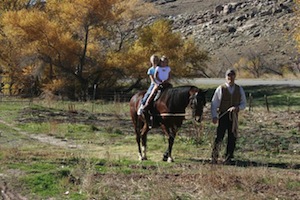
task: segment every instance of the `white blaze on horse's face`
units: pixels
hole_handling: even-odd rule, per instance
[[[191,97],[191,101],[192,115],[196,122],[201,122],[203,113],[203,109],[206,103],[205,97],[205,93],[207,92],[197,92]]]

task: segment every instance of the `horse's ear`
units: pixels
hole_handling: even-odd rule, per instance
[[[204,94],[205,96],[208,91],[209,90],[206,90],[198,89],[200,90],[199,94]]]
[[[190,96],[192,96],[196,94],[199,90],[197,87],[192,87],[189,92]]]

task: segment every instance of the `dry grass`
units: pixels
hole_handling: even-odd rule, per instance
[[[253,167],[245,168],[221,166],[202,165],[193,163],[191,164],[175,164],[170,168],[176,169],[176,172],[170,172],[169,169],[163,169],[153,166],[148,168],[146,173],[117,174],[111,173],[98,173],[94,172],[86,173],[83,177],[82,186],[88,194],[89,198],[100,199],[193,199],[284,199],[297,199],[299,192],[296,188],[299,188],[299,172],[285,172],[263,167],[259,168]],[[140,165],[133,165],[132,168],[138,169]],[[294,188],[290,188],[291,184],[294,184]]]
[[[49,103],[45,106],[26,108],[18,112],[18,117],[14,123],[1,124],[0,159],[0,186],[3,199],[5,194],[9,194],[17,200],[21,196],[28,199],[162,199],[170,200],[175,199],[287,199],[295,200],[299,199],[300,193],[299,150],[297,146],[299,142],[299,129],[298,125],[300,118],[298,107],[292,107],[288,111],[284,105],[267,112],[265,108],[256,106],[251,112],[247,111],[240,113],[240,133],[236,155],[236,163],[232,165],[213,165],[209,164],[212,142],[216,126],[210,123],[209,104],[205,111],[205,118],[201,126],[197,127],[189,120],[185,121],[184,125],[175,141],[174,152],[175,163],[165,163],[160,160],[166,147],[166,140],[160,133],[159,129],[152,130],[148,137],[148,150],[149,161],[139,163],[133,130],[128,113],[128,103],[121,104],[112,103],[103,107],[98,104],[90,111],[91,105],[84,105],[76,104],[71,110],[77,112],[71,114],[67,104],[52,105],[50,110]],[[52,143],[44,140],[52,138]]]

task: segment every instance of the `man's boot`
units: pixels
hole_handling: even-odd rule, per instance
[[[217,164],[218,162],[218,158],[219,154],[220,144],[215,144],[215,145],[212,152],[212,157],[211,164]]]

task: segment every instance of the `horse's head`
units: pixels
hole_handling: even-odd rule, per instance
[[[207,90],[204,91],[200,89],[194,93],[190,96],[190,104],[192,111],[192,115],[196,122],[201,122],[203,113],[203,109],[206,103],[206,97]]]

